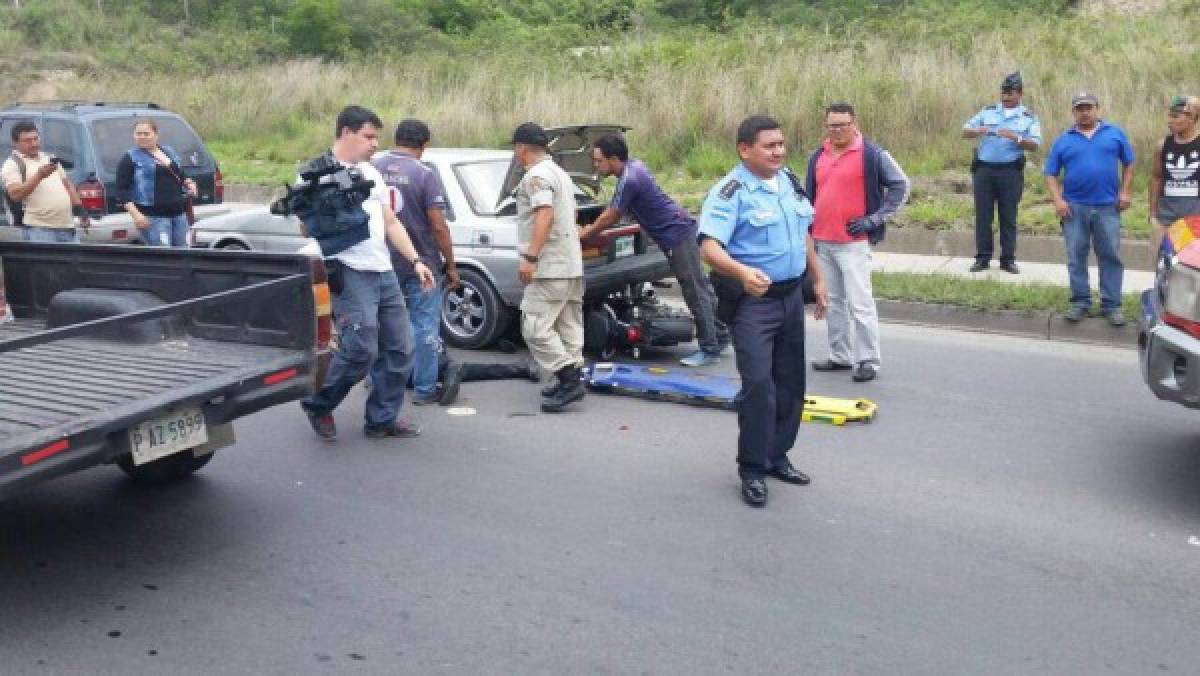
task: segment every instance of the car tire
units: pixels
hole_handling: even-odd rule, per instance
[[[488,279],[478,271],[468,268],[460,268],[460,287],[448,290],[444,296],[441,315],[442,333],[445,341],[454,347],[472,349],[487,347],[503,334],[512,320],[512,314]]]
[[[142,465],[134,465],[131,454],[124,454],[117,459],[117,466],[132,479],[140,484],[154,485],[172,482],[187,477],[207,464],[214,457],[212,452],[197,456],[190,450],[185,450]]]
[[[246,244],[236,241],[226,241],[228,242],[223,242],[216,247],[217,249],[222,250],[248,251],[251,249]]]

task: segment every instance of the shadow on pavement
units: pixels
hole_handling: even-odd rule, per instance
[[[1166,511],[1194,521],[1200,518],[1200,433],[1183,433],[1164,437],[1135,451],[1129,459],[1133,472],[1144,479],[1143,484],[1149,492],[1147,499],[1158,503]]]
[[[257,535],[250,529],[236,527],[239,517],[255,510],[251,496],[226,489],[201,474],[167,486],[145,487],[126,479],[112,468],[102,467],[40,486],[0,504],[0,593],[7,617],[21,619],[5,631],[0,645],[37,636],[42,631],[61,630],[65,622],[87,624],[103,612],[121,608],[139,595],[167,592],[175,581],[194,579],[216,551],[252,546],[245,541]]]

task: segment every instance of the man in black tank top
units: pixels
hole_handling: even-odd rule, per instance
[[[1200,129],[1197,125],[1197,118],[1200,114],[1200,98],[1179,96],[1173,99],[1169,112],[1168,127],[1171,133],[1159,143],[1152,166],[1152,174],[1149,186],[1150,223],[1154,226],[1152,255],[1157,257],[1158,248],[1167,227],[1179,219],[1189,215],[1200,214]]]

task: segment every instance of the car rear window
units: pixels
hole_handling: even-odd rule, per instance
[[[137,117],[98,118],[91,123],[94,143],[100,167],[105,174],[114,175],[121,157],[134,146],[133,135],[133,125]],[[161,116],[151,116],[159,128],[159,144],[169,146],[179,155],[183,167],[207,169],[213,166],[212,159],[200,138],[187,124],[177,117]]]
[[[501,159],[462,163],[454,165],[454,170],[460,181],[463,191],[467,196],[473,211],[480,215],[495,215],[500,192],[511,162],[507,157]]]
[[[452,165],[473,211],[481,216],[498,214],[496,206],[500,201],[500,194],[511,163],[511,159],[504,158],[499,159],[460,163]],[[575,183],[574,192],[578,207],[595,204],[596,200]]]

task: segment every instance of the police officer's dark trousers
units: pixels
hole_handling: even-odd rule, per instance
[[[759,298],[747,295],[741,299],[731,328],[741,386],[736,402],[739,424],[738,455],[739,475],[744,479],[764,477],[771,467],[788,465],[787,454],[795,442],[801,418],[805,389],[805,329],[802,284],[796,283],[787,288],[785,284],[773,284],[766,296]]]
[[[999,217],[1000,263],[1015,263],[1016,250],[1018,205],[1022,196],[1024,184],[1023,171],[1014,164],[997,164],[981,163],[973,175],[973,184],[977,248],[976,260],[987,263],[992,259],[994,251],[994,240],[992,228],[994,214]]]

